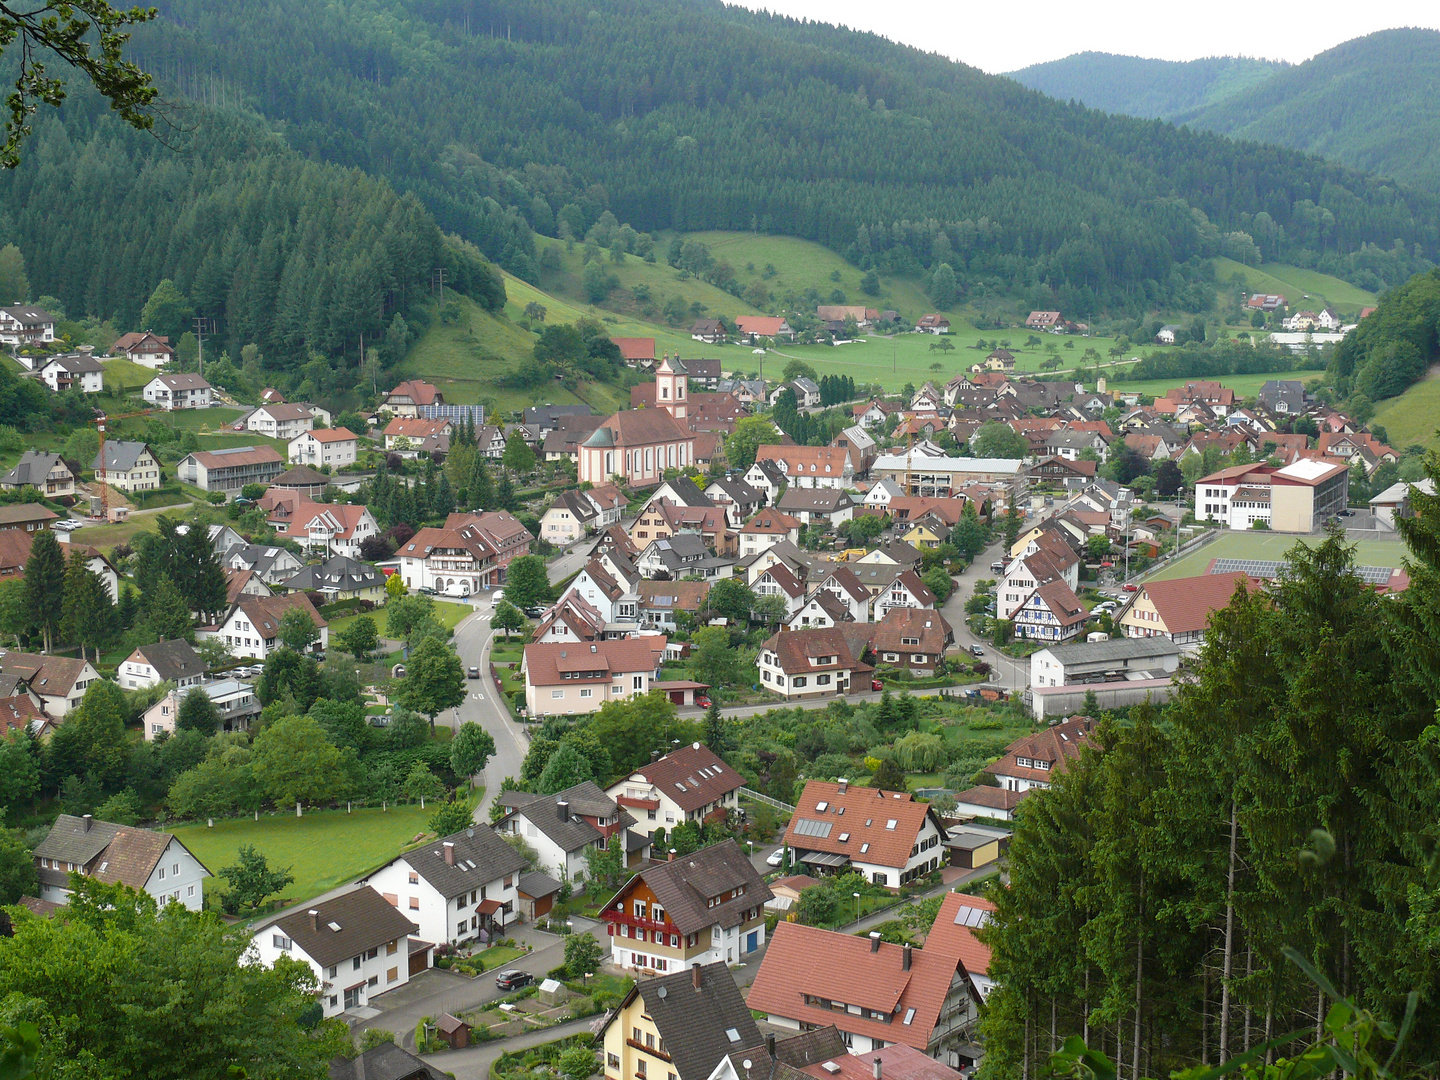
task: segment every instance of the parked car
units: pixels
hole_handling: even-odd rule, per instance
[[[968,650],[973,657],[983,657],[985,653],[982,647],[977,644],[972,644]]]
[[[696,692],[694,699],[696,705],[703,708],[709,708],[713,702],[707,694]]]
[[[878,679],[871,679],[870,689],[873,691],[883,691],[884,685],[882,681]]]
[[[771,867],[777,867],[781,866],[784,856],[784,848],[782,847],[771,853],[766,860],[766,864]]]
[[[997,560],[990,564],[990,571],[996,573],[1000,573],[1004,571],[1005,563],[1002,561]]]
[[[545,609],[541,606],[537,605],[533,605],[523,609],[523,614],[529,618],[538,618],[542,616]]]
[[[469,666],[467,669],[467,679],[480,679],[480,670],[478,666]]]
[[[416,590],[419,594],[434,596],[438,594],[434,588],[426,586],[422,586]]]
[[[512,990],[522,988],[529,985],[534,981],[534,977],[531,973],[520,970],[507,970],[499,974],[496,979],[496,986],[502,990]]]
[[[1138,592],[1139,586],[1133,583],[1125,583],[1122,588],[1126,592]]]

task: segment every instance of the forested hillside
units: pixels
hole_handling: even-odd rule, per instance
[[[1279,259],[1348,274],[1363,246],[1387,283],[1400,282],[1440,247],[1435,201],[1300,155],[1070,107],[998,78],[870,35],[700,2],[673,0],[460,0],[298,0],[283,7],[170,0],[157,24],[136,32],[135,56],[168,84],[217,102],[243,100],[284,125],[285,137],[302,153],[361,168],[421,197],[444,230],[458,232],[521,277],[534,280],[537,256],[531,232],[582,236],[605,207],[639,230],[756,229],[818,240],[884,273],[911,272],[947,261],[966,285],[1022,290],[1054,285],[1056,303],[1082,313],[1110,306],[1208,305],[1210,292],[1196,257],[1222,252]]]
[[[1222,100],[1263,82],[1286,64],[1245,57],[1213,57],[1184,62],[1093,52],[1084,52],[1011,72],[1008,76],[1030,88],[1060,100],[1077,100],[1091,108],[1143,118],[1173,119],[1178,115]]]
[[[420,201],[356,170],[303,159],[251,118],[191,108],[168,145],[101,115],[97,95],[79,92],[60,118],[50,117],[38,126],[18,169],[0,172],[0,231],[22,248],[35,293],[54,296],[71,315],[91,314],[133,329],[158,283],[170,278],[180,286],[176,302],[150,309],[162,322],[152,328],[177,339],[195,313],[217,320],[217,343],[239,361],[242,346],[257,345],[264,368],[293,371],[307,365],[314,393],[328,397],[360,382],[362,339],[374,365],[398,362],[429,314],[432,272],[443,265],[447,283],[495,311],[505,302],[501,276],[468,245],[443,239],[433,217]]]
[[[1430,366],[1440,360],[1440,271],[1431,271],[1386,294],[1375,311],[1340,342],[1329,367],[1339,394],[1363,394],[1373,403],[1399,394],[1425,375]]]

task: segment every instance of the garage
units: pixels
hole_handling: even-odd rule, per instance
[[[427,969],[431,964],[432,951],[434,947],[432,943],[422,941],[415,938],[409,938],[409,976],[413,977]]]

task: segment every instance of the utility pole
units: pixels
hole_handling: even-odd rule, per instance
[[[198,350],[198,371],[203,377],[203,343],[207,334],[213,335],[216,331],[215,320],[202,316],[198,316],[193,319]]]
[[[437,291],[437,303],[443,303],[443,295],[445,272],[444,267],[436,267],[432,273],[431,280],[435,286]]]

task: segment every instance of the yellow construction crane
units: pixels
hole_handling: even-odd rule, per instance
[[[106,472],[108,482],[108,464],[105,457],[105,450],[107,430],[106,426],[109,421],[119,421],[131,418],[150,415],[151,410],[147,409],[110,417],[100,409],[95,409],[94,423],[96,424],[99,442],[97,459],[100,463],[101,469]],[[101,489],[102,512],[101,517],[104,522],[109,523],[109,483],[97,481]]]

